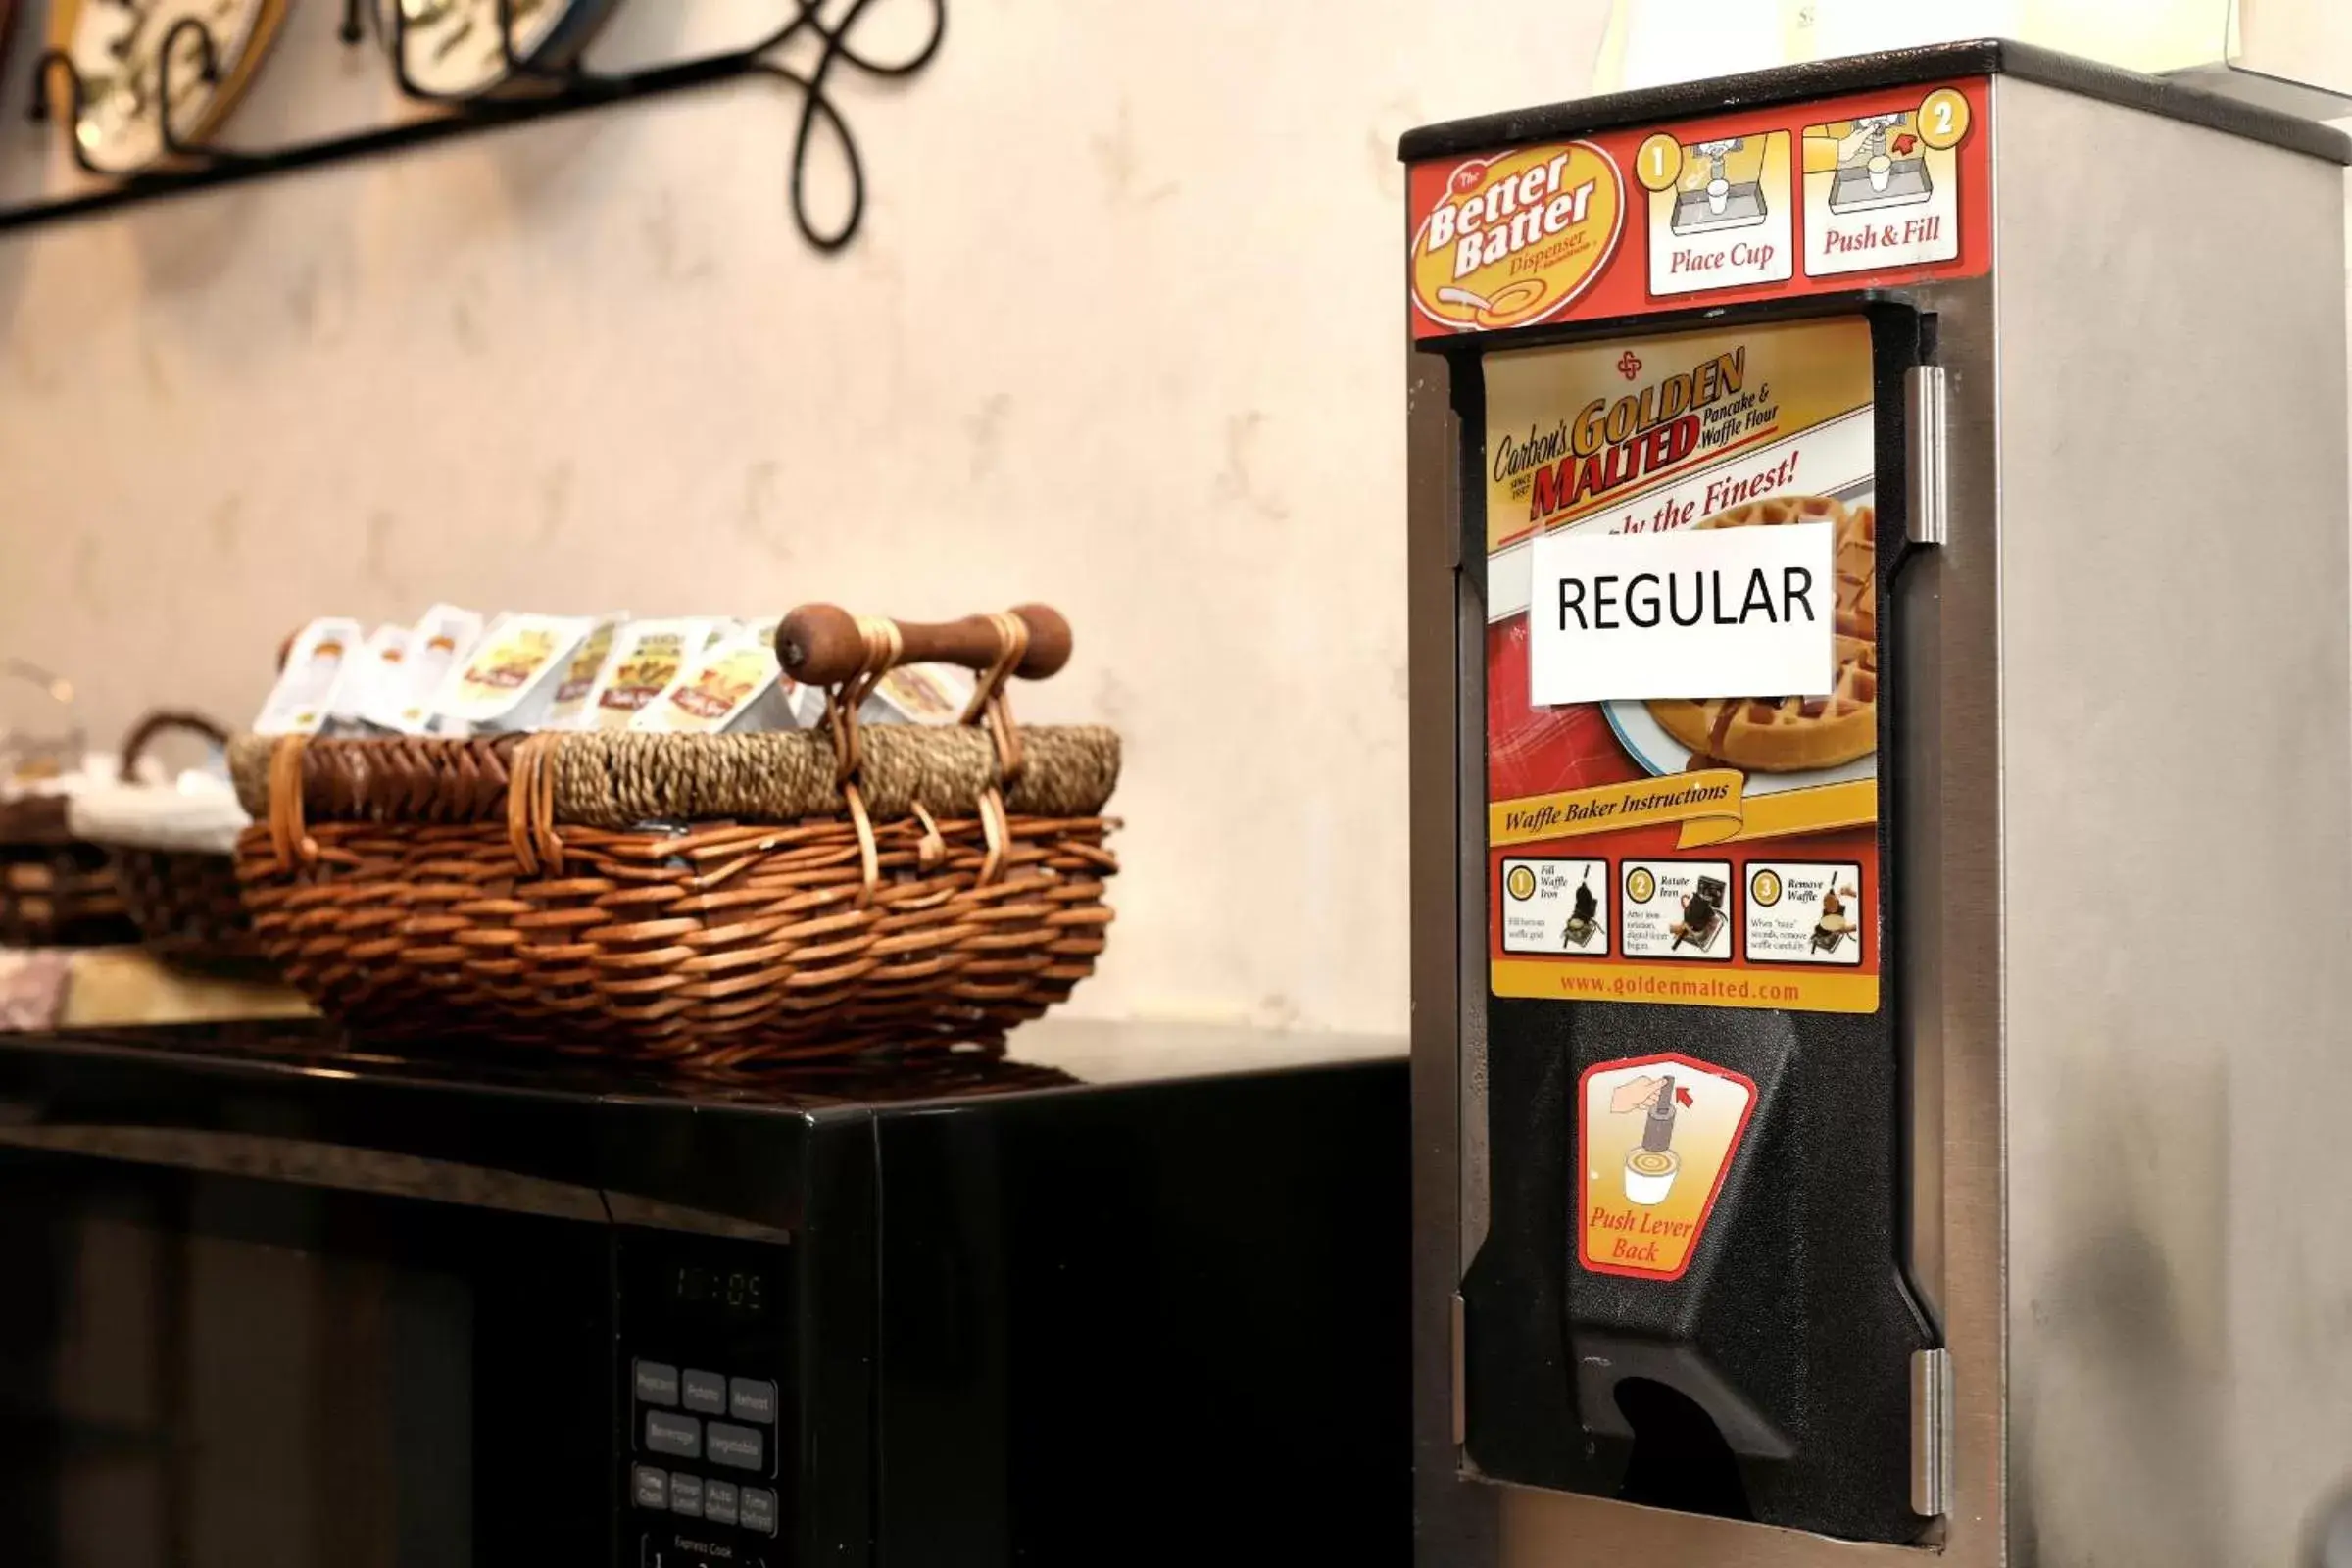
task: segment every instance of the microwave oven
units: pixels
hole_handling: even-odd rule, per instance
[[[712,1084],[612,1069],[378,1052],[317,1025],[275,1023],[6,1039],[0,1046],[0,1563],[19,1568],[897,1568],[901,1565],[1409,1560],[1408,1101],[1400,1043],[1050,1022],[1016,1034],[1010,1054]]]

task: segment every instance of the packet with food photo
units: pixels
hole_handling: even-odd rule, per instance
[[[960,666],[942,663],[901,665],[884,673],[858,710],[860,723],[953,724],[959,722],[978,683],[974,673]],[[827,694],[820,687],[801,686],[795,695],[796,712],[803,727],[813,727],[822,721]]]
[[[589,728],[605,731],[627,730],[634,715],[668,688],[688,662],[702,653],[716,622],[708,616],[628,621],[616,631],[613,647],[588,698]]]
[[[552,730],[578,730],[588,728],[598,680],[615,655],[616,634],[628,618],[625,611],[597,618],[589,631],[573,651],[557,685],[540,727]]]
[[[798,716],[793,699],[797,684],[782,674],[774,648],[775,621],[739,627],[689,663],[655,701],[633,715],[631,730],[661,733],[743,733],[795,728]]]
[[[469,654],[483,631],[483,617],[477,612],[445,604],[433,605],[411,631],[408,649],[396,675],[384,680],[362,709],[360,716],[376,726],[410,734],[426,734],[432,718],[431,704],[453,667]]]
[[[508,612],[499,615],[470,655],[451,671],[431,705],[435,732],[462,735],[477,730],[514,731],[535,728],[552,702],[559,673],[594,626],[593,618]]]
[[[349,618],[331,617],[311,620],[297,634],[252,729],[260,735],[318,734],[336,710],[339,684],[359,654],[365,635],[360,622]]]

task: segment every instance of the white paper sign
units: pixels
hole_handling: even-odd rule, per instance
[[[1534,541],[1530,614],[1531,701],[1538,706],[1638,699],[1815,696],[1830,694],[1836,679],[1834,524],[1827,522],[1687,530],[1655,535],[1609,535],[1572,529]]]

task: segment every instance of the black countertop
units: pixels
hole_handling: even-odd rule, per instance
[[[593,1103],[639,1102],[796,1114],[1003,1094],[1177,1081],[1235,1072],[1269,1071],[1405,1056],[1403,1037],[1293,1033],[1205,1024],[1114,1022],[1052,1018],[1018,1029],[1001,1058],[972,1051],[890,1060],[818,1062],[717,1075],[529,1051],[475,1047],[434,1051],[368,1042],[318,1020],[277,1020],[0,1034],[0,1072],[42,1058],[141,1069],[169,1077],[274,1079],[386,1085]]]
[[[420,1051],[353,1041],[325,1023],[272,1022],[0,1035],[0,1146],[190,1167],[227,1174],[740,1235],[789,1233],[804,1223],[807,1193],[794,1175],[813,1138],[885,1117],[987,1114],[1061,1095],[1145,1093],[1225,1075],[1403,1069],[1403,1039],[1290,1034],[1240,1028],[1053,1019],[1019,1029],[1002,1059],[975,1053],[885,1062],[817,1063],[728,1078],[512,1050]]]

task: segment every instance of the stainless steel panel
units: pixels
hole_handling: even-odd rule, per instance
[[[2352,892],[2352,713],[2348,713],[2343,175],[2334,166],[2006,79],[1996,89],[2002,696],[2008,1199],[2009,1547],[2020,1568],[2116,1562],[2150,1568],[2290,1565],[2304,1524],[2352,1471],[2352,1241],[2339,1202],[2352,1188],[2352,1136],[2332,1119],[2352,1099],[2342,997],[2344,908]]]
[[[1910,1087],[1911,1267],[1950,1357],[1951,1474],[1945,1508],[1945,1561],[1977,1568],[2002,1563],[2004,1335],[2000,988],[2004,931],[1999,879],[2002,799],[1998,721],[2000,663],[1996,328],[1990,281],[1921,291],[1917,303],[1936,318],[1944,387],[1944,544],[1913,555],[1897,579],[1895,694],[1897,732],[1893,783],[1898,866],[1900,1033]]]
[[[1413,1402],[1417,1553],[1425,1560],[1457,1568],[1483,1568],[1494,1561],[1494,1491],[1456,1475],[1454,1308],[1464,1254],[1464,1173],[1459,1115],[1465,1076],[1480,1056],[1464,1026],[1461,973],[1464,860],[1457,853],[1466,809],[1459,776],[1457,665],[1464,623],[1476,627],[1481,617],[1462,612],[1456,439],[1446,361],[1407,348],[1408,509],[1407,568],[1410,838],[1411,1088],[1414,1157]]]

